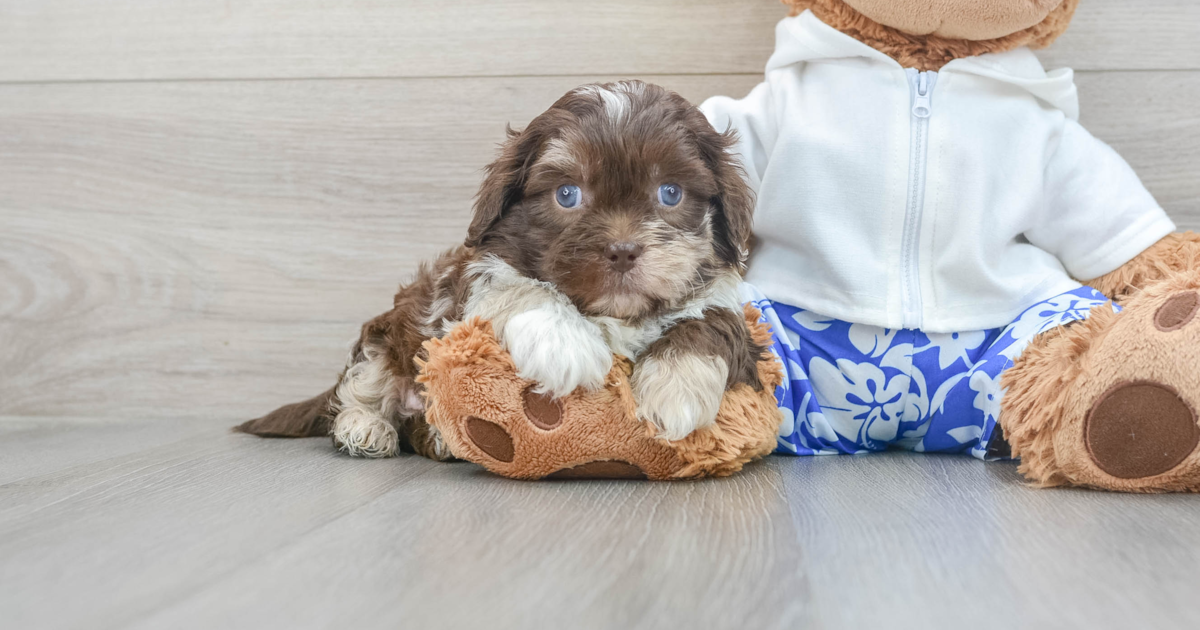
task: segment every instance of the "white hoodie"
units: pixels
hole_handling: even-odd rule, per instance
[[[771,299],[855,323],[942,333],[1003,327],[1034,303],[1080,286],[1072,277],[1088,280],[1114,270],[1176,228],[1121,157],[1078,125],[1078,97],[1069,68],[1047,73],[1029,49],[954,60],[935,73],[902,68],[895,60],[821,22],[810,11],[778,23],[776,50],[766,66],[766,80],[741,101],[715,96],[700,107],[719,131],[733,126],[740,135],[739,150],[758,198],[755,221],[756,244],[747,279]]]

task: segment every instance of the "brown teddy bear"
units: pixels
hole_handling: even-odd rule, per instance
[[[1005,392],[1000,407],[1000,426],[1014,456],[1020,458],[1020,471],[1039,486],[1074,485],[1135,492],[1200,491],[1200,427],[1197,415],[1200,402],[1200,237],[1189,232],[1168,234],[1115,270],[1094,278],[1079,278],[1125,308],[1122,313],[1106,307],[1094,308],[1088,318],[1041,333],[1002,375]],[[906,67],[935,72],[956,59],[1029,47],[1045,48],[1066,30],[1079,0],[785,0],[796,16],[807,10],[826,24],[888,55]]]
[[[984,431],[971,434],[976,448],[1021,458],[1020,470],[1038,486],[1073,485],[1135,492],[1200,491],[1200,236],[1175,232],[1165,216],[1150,216],[1137,231],[1108,237],[1103,255],[1071,250],[1071,238],[1091,228],[1086,213],[1079,222],[1060,221],[1016,244],[1022,253],[1052,267],[1059,264],[1124,309],[1105,304],[1026,339],[998,378],[1004,390],[979,395],[998,402],[999,414]],[[644,476],[658,479],[730,473],[770,450],[778,418],[764,392],[730,392],[716,427],[673,444],[655,440],[637,418],[627,382],[628,365],[618,361],[605,390],[551,401],[530,395],[484,323],[473,322],[430,344],[424,370],[430,423],[438,427],[456,455],[513,478],[539,478],[555,473],[580,476]],[[948,75],[962,87],[971,79],[1019,68],[1003,87],[1026,100],[1036,99],[1059,125],[1053,133],[1083,133],[1062,120],[1073,119],[1074,86],[1068,74],[1046,75],[1023,49],[1047,46],[1066,29],[1079,0],[785,0],[795,16],[779,29],[831,28],[841,35],[799,44],[772,57],[775,73],[838,72],[832,64],[799,66],[796,61],[849,57],[857,70],[882,58],[913,79],[913,114],[920,122],[939,103],[933,75],[951,63],[975,63],[967,79]],[[740,132],[749,179],[760,187],[778,153],[772,124],[754,116],[723,113],[720,102],[705,111],[720,130],[722,121]],[[864,323],[878,323],[876,338],[922,324],[944,336],[963,322],[994,326],[987,317],[951,317],[951,310],[917,302],[917,308],[863,315]],[[1090,181],[1071,170],[1072,163],[1047,176],[1045,206],[1087,198]],[[832,193],[871,185],[850,173],[862,164],[828,160]],[[977,156],[943,137],[918,150],[971,163]],[[1096,148],[1119,179],[1133,176],[1109,148]],[[1111,203],[1149,204],[1147,193],[1115,191]],[[838,299],[866,295],[845,291],[829,298],[827,314],[851,313],[856,303],[837,311]],[[922,435],[898,435],[892,426],[892,444],[912,447]],[[778,366],[759,364],[764,382],[779,383]],[[956,288],[917,283],[944,297]],[[989,297],[987,282],[976,282],[977,296]],[[1008,182],[1020,187],[1023,178],[1015,170]],[[869,413],[892,414],[885,402]],[[767,95],[768,109],[784,101]],[[808,321],[810,327],[830,326],[829,321]],[[760,204],[772,203],[760,188]],[[794,290],[803,295],[807,286],[801,281]],[[1004,140],[1019,146],[1019,134]],[[756,323],[756,334],[765,339],[766,332]],[[845,240],[832,245],[848,250]]]

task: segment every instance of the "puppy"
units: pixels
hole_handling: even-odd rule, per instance
[[[539,390],[560,398],[579,388],[602,388],[615,352],[635,361],[632,383],[640,417],[656,425],[662,437],[673,441],[713,422],[725,389],[740,382],[759,387],[754,364],[764,350],[753,343],[744,323],[738,293],[751,225],[753,196],[731,151],[735,137],[716,133],[699,111],[678,95],[658,86],[633,81],[584,86],[569,92],[520,132],[509,130],[498,159],[487,167],[465,243],[425,266],[395,296],[393,309],[366,323],[336,386],[313,399],[282,408],[238,429],[263,436],[332,435],[337,447],[354,456],[389,457],[404,449],[441,461],[452,457],[438,435],[424,420],[424,403],[414,363],[425,340],[441,336],[457,322],[477,316],[488,319],[523,377],[537,383]]]

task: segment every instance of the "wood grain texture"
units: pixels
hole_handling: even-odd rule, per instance
[[[379,462],[336,457],[326,439],[270,442],[229,433],[223,424],[208,422],[207,431],[163,445],[147,444],[130,454],[74,466],[0,485],[0,604],[6,628],[112,628],[125,626],[284,546],[325,523],[329,523],[432,470],[433,462],[417,458]],[[91,436],[82,434],[62,437],[91,443]],[[42,449],[42,456],[53,459],[53,454]]]
[[[0,413],[19,415],[174,414],[248,418],[322,390],[332,382],[362,321],[387,308],[397,283],[437,252],[462,240],[474,191],[507,122],[522,125],[568,89],[596,77],[19,85],[0,85],[0,340]],[[1081,73],[1085,124],[1126,156],[1181,225],[1200,229],[1200,110],[1200,72]],[[659,81],[696,100],[716,93],[745,94],[757,81],[752,75],[659,77]]]
[[[761,73],[773,46],[773,26],[786,12],[776,0],[613,0],[578,2],[567,0],[413,0],[399,1],[263,0],[256,2],[117,0],[0,0],[0,81],[137,80],[236,78],[393,77],[614,74]],[[1052,65],[1088,70],[1135,69],[1200,69],[1200,4],[1189,0],[1084,0],[1068,34],[1042,57]]]
[[[775,459],[769,463],[780,472],[805,555],[805,571],[817,609],[815,616],[828,628],[1057,628],[1196,627],[1200,622],[1200,606],[1195,597],[1194,568],[1200,560],[1200,528],[1187,525],[1200,515],[1200,496],[1131,496],[1072,489],[1042,490],[1026,487],[1011,462],[986,463],[959,456],[894,454],[864,457]]]
[[[770,457],[732,478],[699,482],[519,482],[497,478],[470,464],[440,464],[414,457],[367,461],[337,456],[326,440],[266,440],[228,433],[219,423],[184,423],[164,418],[152,424],[170,430],[140,436],[123,420],[93,419],[58,434],[59,445],[28,445],[44,462],[40,474],[0,483],[0,604],[6,628],[112,628],[488,628],[930,628],[970,626],[974,628],[1195,628],[1200,621],[1193,574],[1200,561],[1200,504],[1194,496],[1130,496],[1087,491],[1030,489],[1018,479],[1013,464],[980,462],[967,457],[891,453],[856,457]],[[69,457],[106,426],[125,437],[126,452],[84,463]]]
[[[1081,106],[1081,123],[1093,134],[1112,145],[1132,166],[1155,197],[1182,228],[1200,230],[1200,108],[1185,103],[1200,98],[1200,72],[1089,72],[1076,74]]]
[[[0,410],[10,414],[89,415],[111,410],[143,416],[164,412],[248,417],[332,383],[362,322],[389,307],[395,286],[421,262],[462,240],[481,169],[490,160],[509,120],[522,125],[585,77],[533,79],[101,84],[0,86],[0,334]],[[754,82],[748,77],[685,77],[664,81],[695,98],[722,90],[747,91]]]
[[[270,0],[248,3],[172,0],[165,2],[117,0],[103,6],[83,0],[0,0],[0,81],[225,78],[397,77],[594,74],[641,74],[760,72],[773,45],[773,26],[787,11],[774,0],[607,0],[586,3],[569,0],[384,0]]]
[[[288,551],[251,567],[138,623],[134,628],[281,627],[438,628],[565,628],[746,627],[785,628],[804,627],[809,606],[800,550],[775,471],[756,466],[734,479],[678,484],[626,482],[524,483],[498,479],[465,464],[444,467],[297,541]],[[371,541],[382,543],[373,549],[363,547]]]
[[[198,422],[194,419],[164,418],[123,419],[119,422],[95,416],[83,417],[40,417],[0,416],[0,484],[8,484],[73,467],[79,467],[173,443],[213,428],[214,422]]]
[[[692,627],[797,627],[807,607],[800,551],[776,470],[754,466],[735,479],[697,483],[525,483],[496,478],[469,464],[438,464],[414,457],[368,461],[335,455],[327,440],[266,440],[212,430],[169,445],[0,486],[0,607],[11,627],[265,628],[525,627],[622,628],[660,627],[668,618]]]
[[[1078,70],[1133,70],[1200,69],[1200,40],[1197,36],[1197,29],[1200,24],[1200,4],[1191,0],[1146,0],[1131,2],[1124,0],[1082,0],[1069,28],[1052,46],[1037,53],[1047,67],[1072,67]]]

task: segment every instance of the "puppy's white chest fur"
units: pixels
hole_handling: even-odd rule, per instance
[[[674,324],[687,319],[701,319],[706,309],[716,307],[740,312],[741,306],[738,289],[741,277],[733,271],[714,280],[707,290],[670,313],[635,324],[611,317],[587,317],[600,328],[612,352],[635,361]]]
[[[634,361],[655,341],[661,337],[665,327],[656,320],[645,322],[640,325],[631,325],[621,320],[609,317],[589,317],[589,319],[599,327],[607,344],[613,353],[627,358]]]

